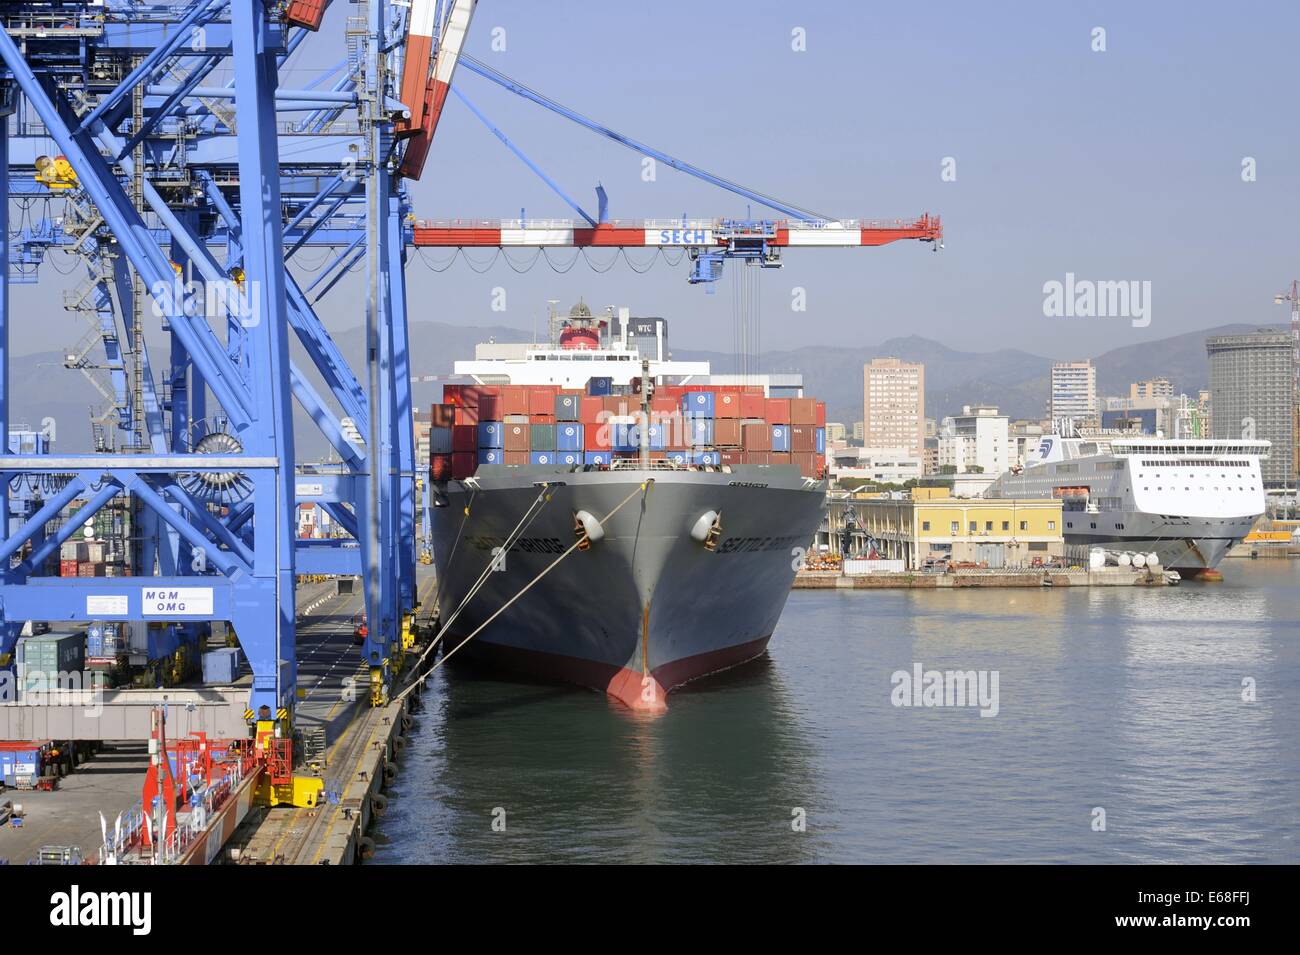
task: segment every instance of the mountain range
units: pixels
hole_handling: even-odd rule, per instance
[[[862,366],[875,357],[896,357],[926,365],[926,416],[938,419],[957,413],[967,404],[993,404],[1013,418],[1043,418],[1048,398],[1052,359],[1017,349],[976,352],[960,351],[919,335],[892,338],[870,346],[817,345],[765,353],[758,364],[763,372],[802,372],[807,392],[827,402],[829,420],[850,424],[862,417]],[[63,370],[61,352],[45,352],[16,357],[11,363],[11,421],[37,424],[47,416],[56,419],[59,447],[69,452],[90,447],[89,408],[102,400],[95,390],[78,372]],[[1169,378],[1175,392],[1193,394],[1209,385],[1205,339],[1213,335],[1246,333],[1262,327],[1272,331],[1285,330],[1285,325],[1231,324],[1103,351],[1091,357],[1097,368],[1100,395],[1127,395],[1130,382],[1161,376]],[[507,327],[462,326],[435,322],[413,322],[411,329],[412,372],[417,377],[450,376],[454,360],[472,357],[475,344],[491,338],[502,342],[532,340],[532,333]],[[318,457],[326,447],[307,418],[295,409],[300,458]],[[728,353],[674,348],[671,354],[679,360],[708,360],[716,372],[733,371],[736,359]],[[359,370],[364,348],[364,329],[355,326],[334,336],[347,359]],[[415,382],[412,400],[418,409],[441,399],[439,382]]]

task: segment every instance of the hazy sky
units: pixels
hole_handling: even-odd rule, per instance
[[[793,250],[784,269],[763,274],[763,347],[874,342],[915,332],[970,351],[1014,346],[1062,358],[1234,321],[1282,321],[1287,315],[1271,298],[1299,273],[1300,139],[1293,114],[1300,7],[1290,2],[1005,2],[654,2],[481,0],[466,50],[588,116],[710,170],[812,209],[843,217],[911,217],[926,211],[943,215],[947,248],[935,255],[918,242],[855,250]],[[518,275],[503,260],[481,275],[460,260],[440,275],[414,257],[407,275],[415,319],[529,328],[551,300],[630,305],[635,313],[667,315],[679,347],[731,348],[731,282],[710,296],[686,283],[686,265],[637,274],[621,261],[603,275],[581,261],[565,275],[541,263]],[[745,215],[745,201],[660,165],[656,182],[642,182],[640,157],[463,71],[457,84],[536,161],[590,209],[597,181],[606,187],[615,218]],[[412,186],[418,216],[430,217],[569,217],[573,213],[452,97],[422,181]],[[1150,281],[1150,325],[1137,329],[1127,318],[1045,318],[1043,284],[1069,272],[1081,279]],[[296,60],[291,86],[342,55],[342,20],[354,7],[336,1],[323,31]],[[344,285],[324,315],[333,328],[361,322],[360,298]],[[15,290],[16,306],[58,308],[57,278],[48,267],[49,287]],[[51,341],[30,340],[27,347],[62,347],[78,324],[50,322]],[[793,288],[807,289],[807,312],[790,310]],[[506,289],[506,311],[490,308],[497,287]],[[955,160],[955,182],[940,178],[946,156]],[[1244,158],[1254,159],[1256,182],[1242,181]],[[792,50],[793,29],[805,31],[806,52]],[[1093,51],[1095,27],[1105,29],[1105,52]],[[505,51],[490,48],[497,27],[504,29]],[[591,259],[603,268],[610,253],[597,250]]]

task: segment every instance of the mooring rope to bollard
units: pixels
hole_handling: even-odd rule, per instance
[[[394,702],[399,702],[416,689],[423,685],[425,680],[537,583],[589,538],[585,531],[576,541],[464,639],[449,651],[426,672],[418,677],[413,683],[394,698]],[[620,510],[639,493],[648,494],[654,483],[654,479],[650,478],[643,482],[620,502],[598,522],[602,527]],[[440,631],[435,640],[421,655],[420,662],[432,649],[438,639],[439,641],[450,624],[450,620]],[[457,609],[457,614],[467,601],[468,596]]]

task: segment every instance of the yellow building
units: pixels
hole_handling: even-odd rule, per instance
[[[914,488],[911,498],[852,500],[864,533],[874,540],[883,558],[903,560],[909,569],[920,569],[927,559],[944,559],[956,562],[981,564],[993,568],[1032,565],[1036,559],[1045,562],[1064,553],[1061,501],[1045,499],[959,499],[950,497],[947,488]]]

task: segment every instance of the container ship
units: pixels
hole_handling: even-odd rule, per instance
[[[1245,537],[1265,510],[1265,496],[1259,463],[1271,444],[1267,441],[1242,439],[1168,438],[1140,435],[1085,435],[1077,437],[1044,436],[1034,456],[1022,467],[1003,474],[985,491],[985,498],[1059,498],[1063,503],[1064,541],[1069,556],[1085,561],[1094,547],[1119,555],[1135,552],[1187,578],[1212,572],[1225,554]]]
[[[708,363],[674,362],[666,356],[662,320],[652,338],[637,336],[624,308],[617,317],[595,318],[582,306],[553,324],[550,342],[539,346],[480,345],[477,360],[456,363],[456,373],[477,383],[445,386],[443,400],[431,410],[430,459],[433,545],[444,646],[542,679],[572,682],[596,689],[638,711],[663,711],[669,691],[691,680],[751,660],[764,652],[784,608],[796,570],[822,519],[825,506],[825,408],[810,397],[773,397],[768,386],[707,384]]]

